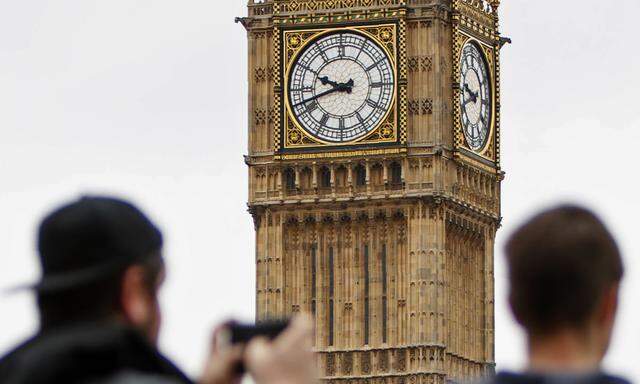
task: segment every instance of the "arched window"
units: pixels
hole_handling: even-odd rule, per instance
[[[322,188],[326,189],[331,187],[331,172],[329,168],[325,166],[320,169],[319,187]]]
[[[284,182],[286,190],[289,192],[295,191],[296,187],[296,177],[294,169],[290,168],[287,168],[284,172]]]
[[[355,180],[356,186],[360,187],[364,187],[366,184],[366,169],[364,165],[360,164],[358,164],[355,168]]]
[[[378,187],[377,190],[384,185],[383,174],[383,168],[382,164],[378,163],[371,168],[371,184],[375,187],[373,188]]]
[[[400,187],[402,184],[402,170],[401,166],[398,162],[394,162],[390,165],[391,181],[391,185],[395,187]]]
[[[347,169],[345,166],[341,165],[335,171],[335,183],[336,187],[341,191],[339,192],[343,192],[345,187],[347,186]]]
[[[310,168],[306,167],[301,171],[300,178],[300,188],[303,190],[310,190],[312,187],[312,171]]]

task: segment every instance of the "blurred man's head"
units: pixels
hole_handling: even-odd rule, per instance
[[[614,239],[601,221],[592,213],[580,207],[562,206],[542,213],[523,225],[509,240],[506,249],[508,263],[510,287],[509,300],[516,319],[526,329],[530,344],[562,334],[574,335],[581,342],[588,343],[600,359],[604,356],[611,336],[617,304],[618,287],[623,274],[623,266],[619,250]]]
[[[58,209],[46,217],[40,225],[38,236],[38,247],[43,273],[42,280],[36,287],[42,330],[47,330],[83,322],[103,322],[116,321],[138,328],[145,333],[153,343],[157,340],[161,319],[157,296],[158,290],[164,278],[164,266],[161,255],[163,240],[161,232],[139,209],[125,201],[103,197],[86,197]]]

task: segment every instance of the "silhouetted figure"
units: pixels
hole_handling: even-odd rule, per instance
[[[616,242],[604,225],[594,214],[583,208],[572,206],[563,206],[539,214],[516,231],[509,240],[506,247],[509,282],[509,303],[516,319],[526,331],[528,344],[528,367],[524,373],[499,373],[495,379],[498,384],[539,383],[628,383],[623,379],[605,374],[601,370],[601,363],[607,351],[614,325],[618,301],[619,284],[623,275],[623,264]]]
[[[39,332],[0,360],[0,382],[4,384],[77,383],[112,384],[140,383],[145,384],[191,383],[190,379],[158,351],[156,346],[161,320],[158,292],[164,280],[165,270],[162,254],[163,236],[156,226],[139,210],[128,202],[106,197],[85,197],[53,212],[43,220],[38,232],[38,249],[43,273],[41,281],[31,288],[36,292],[40,319]],[[260,384],[291,383],[308,384],[312,379],[307,368],[312,365],[311,342],[312,327],[304,320],[298,319],[275,341],[255,340],[246,347],[230,346],[222,350],[213,345],[210,359],[201,378],[200,383],[239,383],[237,367],[241,362]]]

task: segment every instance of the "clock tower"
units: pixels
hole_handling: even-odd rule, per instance
[[[249,208],[256,228],[256,320],[307,312],[316,320],[315,346],[322,380],[339,383],[441,383],[490,375],[494,369],[494,238],[501,219],[500,202],[500,79],[499,50],[504,40],[498,32],[498,0],[249,0],[248,17],[238,18],[248,32],[249,120],[248,164],[249,178]]]

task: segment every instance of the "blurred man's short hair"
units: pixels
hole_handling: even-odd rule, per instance
[[[575,206],[562,206],[544,212],[527,222],[512,235],[506,247],[509,281],[511,286],[509,300],[516,319],[532,334],[544,334],[564,328],[580,329],[590,318],[605,293],[622,279],[623,273],[623,265],[618,247],[613,237],[599,218],[593,213],[583,208]]]

